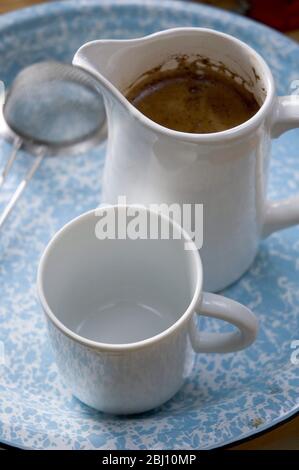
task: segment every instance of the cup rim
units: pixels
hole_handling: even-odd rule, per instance
[[[187,232],[175,221],[171,219],[164,214],[158,213],[160,217],[171,224],[177,229],[181,231],[183,239],[192,247],[191,251],[194,260],[197,278],[193,296],[185,312],[173,323],[169,327],[158,334],[137,342],[118,344],[98,342],[84,337],[76,333],[66,326],[57,317],[48,304],[44,290],[44,281],[43,277],[46,263],[48,258],[56,243],[63,235],[67,231],[71,230],[73,227],[84,219],[90,218],[99,209],[92,209],[71,220],[60,229],[56,233],[48,243],[41,257],[38,268],[37,277],[37,293],[43,309],[47,317],[60,332],[74,341],[92,349],[103,352],[128,352],[154,345],[154,344],[163,340],[177,331],[190,317],[193,314],[202,294],[203,274],[202,262],[197,247]],[[148,208],[137,204],[107,205],[100,206],[100,209],[111,209],[137,207],[141,207],[148,212],[154,212]]]
[[[267,63],[259,53],[245,42],[231,35],[211,28],[191,27],[179,27],[159,31],[139,38],[120,40],[108,39],[91,41],[84,44],[79,48],[74,57],[73,64],[88,70],[92,74],[100,75],[102,84],[116,95],[118,99],[141,124],[155,132],[183,141],[205,144],[217,144],[237,139],[251,132],[259,126],[271,107],[275,96],[275,82],[271,71]],[[248,55],[255,56],[257,60],[262,66],[264,75],[263,77],[266,90],[266,97],[259,109],[252,117],[237,126],[222,131],[209,133],[191,133],[174,130],[161,125],[153,121],[142,113],[129,102],[122,93],[101,74],[92,68],[89,68],[87,62],[80,57],[80,53],[86,46],[97,43],[145,43],[149,41],[154,41],[160,38],[186,34],[195,34],[200,32],[219,36],[237,44],[241,48],[246,51]]]

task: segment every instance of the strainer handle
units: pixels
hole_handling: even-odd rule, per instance
[[[30,181],[39,167],[46,153],[42,152],[35,158],[33,164],[23,179],[19,184],[7,205],[0,216],[0,229],[1,229],[5,221],[11,212],[17,202]],[[6,167],[11,159],[12,161],[12,155],[8,161]],[[16,155],[15,155],[11,164],[10,168],[16,156]]]
[[[7,161],[0,177],[0,188],[4,183],[16,158],[18,152],[22,144],[22,140],[18,138],[17,137],[14,141],[13,145],[12,150]]]

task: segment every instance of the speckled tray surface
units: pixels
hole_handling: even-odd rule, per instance
[[[65,222],[98,204],[100,199],[100,180],[105,153],[104,145],[84,156],[46,160],[0,235],[0,373],[0,441],[20,447],[39,449],[140,449],[213,448],[249,436],[289,417],[299,409],[299,366],[291,363],[291,342],[299,338],[299,228],[294,228],[274,235],[261,245],[259,254],[251,269],[238,283],[226,290],[226,294],[246,304],[255,311],[262,327],[255,345],[240,353],[225,355],[198,355],[191,376],[180,392],[160,410],[131,418],[108,417],[88,408],[72,397],[58,374],[49,343],[44,318],[36,298],[35,282],[38,260],[48,240]],[[142,36],[158,30],[176,26],[198,26],[211,27],[233,34],[253,46],[265,57],[273,71],[280,94],[288,94],[291,80],[299,78],[299,46],[280,34],[239,16],[196,4],[173,1],[85,1],[77,0],[48,4],[0,17],[0,78],[8,85],[19,69],[35,61],[52,58],[70,62],[78,46],[87,41],[98,38],[124,38]],[[299,131],[292,131],[274,143],[269,193],[272,198],[289,196],[299,190]],[[0,194],[0,210],[8,198],[14,186],[30,163],[30,159],[23,154],[15,166],[14,173]],[[0,141],[0,166],[9,149],[7,143]],[[212,326],[215,330],[221,327],[212,321]]]

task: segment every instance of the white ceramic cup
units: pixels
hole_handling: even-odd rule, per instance
[[[86,213],[70,222],[56,234],[47,247],[40,262],[38,273],[38,294],[47,319],[52,344],[60,371],[75,396],[88,405],[104,412],[122,414],[142,412],[157,407],[172,397],[180,388],[192,364],[191,344],[195,352],[214,352],[225,353],[240,350],[250,345],[257,336],[257,319],[245,306],[221,296],[202,292],[203,278],[201,260],[195,245],[186,250],[185,242],[192,243],[188,235],[178,224],[163,216],[143,208],[137,209],[151,218],[151,223],[167,223],[175,235],[168,240],[158,239],[98,239],[95,234],[98,222],[104,214],[111,216],[125,216],[130,207],[111,206]],[[218,318],[236,326],[236,331],[225,333],[203,333],[198,331],[195,319],[197,314]]]
[[[128,40],[102,40],[90,42],[81,47],[74,57],[74,63],[95,75],[99,81],[104,96],[108,120],[109,132],[107,154],[103,182],[102,202],[116,204],[119,196],[126,196],[128,203],[150,204],[155,203],[203,204],[204,214],[204,230],[201,254],[205,272],[204,289],[217,291],[237,280],[250,266],[256,255],[260,240],[273,232],[299,223],[299,197],[274,202],[267,199],[267,182],[271,140],[286,131],[299,126],[299,96],[277,97],[272,73],[263,58],[248,45],[234,37],[215,30],[200,28],[177,28],[162,31],[146,37]],[[167,63],[176,54],[199,55],[207,56],[217,66],[224,64],[229,70],[243,78],[255,95],[261,106],[255,115],[240,125],[222,132],[206,134],[191,134],[168,129],[152,121],[136,109],[124,96],[124,91],[143,73],[158,65]]]

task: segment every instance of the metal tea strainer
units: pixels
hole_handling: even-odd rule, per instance
[[[83,152],[99,144],[105,137],[105,111],[102,97],[96,79],[78,67],[57,62],[40,62],[25,68],[16,77],[6,97],[1,118],[1,134],[12,142],[12,151],[0,176],[0,188],[6,179],[21,147],[31,154],[34,161],[28,172],[18,186],[4,210],[0,216],[0,229],[45,156],[53,156],[73,154]]]

